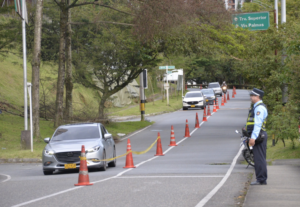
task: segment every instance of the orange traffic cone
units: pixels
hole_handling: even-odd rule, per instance
[[[205,106],[203,113],[203,122],[207,122],[208,121],[206,115],[206,108]]]
[[[126,160],[125,167],[122,168],[136,168],[134,165],[133,161],[132,152],[128,153],[126,156]],[[130,139],[128,139],[127,142],[127,152],[131,151],[131,146]]]
[[[202,83],[200,86],[200,89],[202,89]]]
[[[171,127],[171,132],[170,145],[168,146],[177,146],[175,139],[175,137],[173,125]]]
[[[232,93],[232,98],[235,98],[234,89]]]
[[[196,128],[200,128],[199,120],[198,117],[198,113],[196,113],[195,127]]]
[[[226,105],[224,103],[224,96],[222,96],[222,100],[221,105],[222,106]]]
[[[73,184],[76,186],[85,186],[92,185],[94,184],[89,182],[89,178],[87,166],[85,151],[85,147],[83,144],[82,147],[80,159],[80,169],[79,173],[78,184]]]
[[[216,105],[214,100],[213,111],[213,112],[217,112],[217,110]]]
[[[160,133],[158,131],[158,135],[157,146],[156,155],[154,156],[164,156],[162,149],[162,146],[160,137]]]
[[[218,98],[216,98],[217,102],[216,100],[216,106],[217,110],[221,108],[219,108]]]
[[[227,103],[226,96],[226,94],[224,94],[224,103]]]
[[[186,125],[185,132],[185,136],[183,137],[190,137],[189,127],[188,124],[188,120],[186,120]]]
[[[211,116],[210,107],[209,103],[208,106],[208,108],[207,111],[208,109],[207,116]]]
[[[234,92],[235,96],[237,93],[236,92],[236,88],[234,86]]]
[[[231,100],[230,99],[229,91],[226,93],[228,93],[227,96],[227,100]]]

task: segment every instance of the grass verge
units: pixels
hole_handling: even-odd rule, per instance
[[[164,112],[170,112],[178,110],[182,107],[182,98],[180,97],[172,96],[174,97],[170,97],[169,101],[170,105],[168,106],[167,107],[167,102],[165,99],[164,101],[160,100],[155,101],[154,104],[151,102],[145,104],[145,114],[150,114]],[[140,115],[140,106],[138,105],[135,106],[126,110],[119,111],[111,113],[110,116],[125,116]]]
[[[300,144],[299,140],[295,140],[295,147],[293,150],[291,140],[285,140],[285,148],[283,143],[280,139],[275,146],[272,146],[272,139],[268,139],[267,148],[267,159],[273,161],[273,160],[282,159],[299,159],[300,157]]]
[[[21,150],[21,146],[20,142],[21,132],[24,127],[24,119],[21,117],[8,114],[4,112],[3,114],[0,114],[0,159],[19,158],[42,158],[42,151],[46,144],[42,138],[38,140],[34,139],[33,148],[33,153],[29,150]],[[149,122],[120,122],[107,124],[105,126],[110,133],[115,137],[113,138],[118,138],[117,133],[121,133],[128,134],[152,124],[154,124]],[[40,123],[40,133],[43,138],[51,137],[54,132],[53,122],[41,120]]]

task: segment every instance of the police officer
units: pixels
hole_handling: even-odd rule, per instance
[[[268,115],[266,105],[262,102],[262,98],[264,94],[264,91],[255,88],[251,91],[250,95],[252,103],[254,104],[249,113],[246,126],[246,129],[249,135],[251,135],[251,139],[249,141],[249,145],[253,147],[253,151],[255,167],[256,181],[251,183],[251,185],[266,185],[267,175],[266,151],[267,140],[266,125],[266,119]]]

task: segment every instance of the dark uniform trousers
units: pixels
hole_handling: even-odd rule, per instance
[[[267,169],[266,156],[267,138],[267,134],[266,132],[262,132],[266,135],[263,142],[259,144],[255,144],[253,148],[253,153],[254,157],[255,167],[256,178],[258,182],[265,182],[267,179]]]

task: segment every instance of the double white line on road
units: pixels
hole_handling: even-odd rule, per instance
[[[200,207],[205,205],[209,200],[223,185],[226,181],[230,175],[236,163],[236,161],[239,156],[241,152],[242,146],[237,155],[234,159],[231,165],[231,166],[224,177],[222,175],[223,179],[220,182],[206,197],[202,199],[198,205],[195,207]],[[83,188],[85,186],[77,186],[79,187],[75,187],[65,190],[55,193],[45,196],[35,199],[22,203],[12,206],[15,207],[19,207],[45,199],[49,198],[66,193],[75,190]],[[130,168],[121,172],[115,176],[93,182],[94,184],[110,180],[116,178],[118,178],[127,172],[128,172],[134,169]],[[146,163],[158,158],[158,156],[151,158],[136,165],[136,167],[138,167]],[[148,127],[145,128],[133,134],[128,137],[121,139],[123,140],[128,138],[148,128]],[[170,150],[174,148],[175,147],[170,147],[164,152],[162,153],[167,154]],[[187,137],[176,143],[179,144],[187,139]],[[195,128],[190,134],[191,135],[199,128]],[[206,122],[201,122],[200,126],[205,123]],[[209,120],[210,116],[206,118]],[[213,115],[214,113],[210,114]]]

